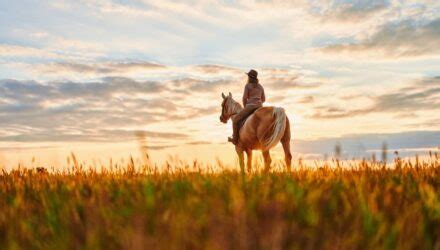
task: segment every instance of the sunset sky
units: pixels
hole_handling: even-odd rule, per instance
[[[66,155],[73,150],[83,159],[104,161],[110,156],[115,158],[138,154],[137,132],[143,130],[150,153],[156,161],[166,159],[167,155],[176,155],[184,159],[198,158],[207,161],[234,154],[233,146],[225,142],[232,127],[219,122],[221,94],[229,92],[240,101],[246,78],[245,72],[252,68],[258,70],[261,82],[265,89],[269,105],[284,106],[292,122],[293,138],[292,144],[295,157],[320,158],[332,154],[335,143],[341,143],[344,155],[362,157],[381,149],[383,141],[387,141],[389,149],[408,154],[421,154],[440,145],[440,1],[300,1],[177,1],[157,0],[119,1],[104,0],[50,1],[17,1],[1,0],[0,6],[0,166],[28,162],[34,155],[38,163],[64,164]]]

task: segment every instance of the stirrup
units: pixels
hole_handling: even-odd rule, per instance
[[[235,145],[237,145],[238,141],[238,138],[235,142],[233,137],[228,137],[228,142],[230,142],[234,144]]]

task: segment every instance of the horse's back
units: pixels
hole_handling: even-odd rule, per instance
[[[273,106],[269,106],[267,107],[261,107],[254,111],[246,120],[242,127],[242,130],[248,130],[257,127],[257,125],[261,124],[262,121],[267,120],[273,120],[273,116],[272,116],[274,108]]]
[[[268,106],[266,107],[262,107],[256,110],[253,114],[261,120],[262,119],[271,119],[273,118],[272,115],[274,111],[275,106]]]
[[[251,115],[249,117],[244,124],[240,131],[240,139],[245,147],[256,149],[263,147],[262,142],[267,135],[267,131],[269,131],[273,125],[276,118],[275,119],[274,113],[275,107],[271,106],[266,107],[262,107],[258,109]]]

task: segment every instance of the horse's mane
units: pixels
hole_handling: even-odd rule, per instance
[[[230,96],[227,100],[227,106],[229,115],[230,114],[235,114],[240,112],[243,108],[240,104],[231,97]]]

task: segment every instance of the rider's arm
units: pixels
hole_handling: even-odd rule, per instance
[[[249,92],[248,94],[248,89],[246,84],[244,91],[243,98],[242,97],[243,107],[245,107],[247,102]]]

